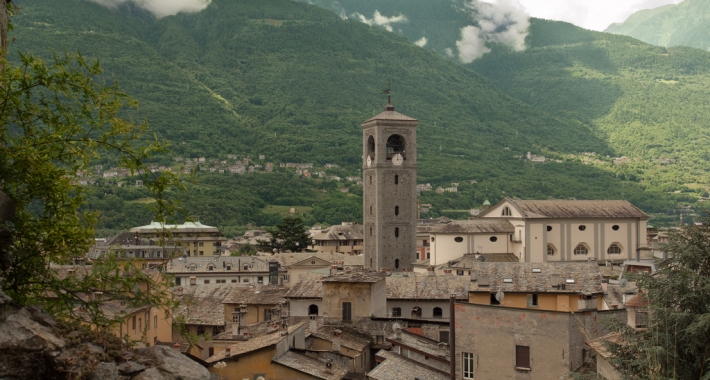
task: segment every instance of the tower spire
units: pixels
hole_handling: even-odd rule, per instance
[[[394,111],[394,107],[391,103],[391,93],[390,95],[391,87],[391,82],[388,82],[388,88],[382,91],[383,94],[387,94],[387,104],[385,108],[385,111]]]

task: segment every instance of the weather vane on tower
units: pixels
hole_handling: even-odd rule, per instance
[[[388,110],[394,110],[394,108],[391,104],[391,81],[388,81],[388,85],[387,89],[382,90],[382,91],[383,94],[387,94],[387,105],[385,109]]]

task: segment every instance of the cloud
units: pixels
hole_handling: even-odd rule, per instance
[[[418,40],[414,42],[414,44],[420,47],[424,47],[427,43],[428,42],[427,38],[423,36],[423,37]]]
[[[525,39],[528,33],[529,17],[518,0],[492,0],[495,2],[485,2],[481,0],[470,0],[466,5],[473,19],[478,22],[478,26],[469,25],[461,29],[461,39],[455,43],[459,51],[459,59],[464,63],[469,63],[491,51],[487,44],[496,43],[508,46],[515,51],[525,50]]]
[[[200,11],[206,8],[211,2],[211,0],[88,0],[110,8],[115,8],[124,3],[131,3],[136,5],[149,11],[158,18],[176,14],[180,12],[184,12],[191,13]]]
[[[362,22],[371,26],[380,26],[391,32],[393,31],[391,24],[404,22],[408,21],[407,17],[402,14],[395,16],[389,17],[383,16],[377,9],[374,14],[372,19],[368,19],[363,15],[359,13],[352,14],[354,15],[352,16],[358,19]]]

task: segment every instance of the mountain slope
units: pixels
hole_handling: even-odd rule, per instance
[[[623,22],[610,25],[604,32],[630,36],[650,44],[667,47],[676,46],[688,46],[706,50],[710,49],[710,2],[703,0],[685,0],[678,4],[672,4],[653,9],[639,11]]]
[[[158,134],[174,141],[175,155],[221,157],[231,154],[265,155],[272,161],[338,163],[353,175],[361,165],[361,131],[358,123],[381,111],[385,101],[380,92],[391,80],[394,104],[400,112],[418,118],[419,181],[440,184],[452,181],[476,180],[479,189],[450,207],[461,208],[480,204],[486,196],[493,201],[507,195],[530,197],[628,198],[649,210],[664,211],[674,207],[670,196],[644,191],[644,185],[592,167],[569,162],[534,167],[519,158],[527,151],[548,153],[558,157],[587,150],[611,154],[605,142],[583,123],[538,110],[497,90],[488,79],[462,66],[411,44],[404,37],[354,21],[340,19],[335,13],[313,6],[284,0],[254,1],[215,0],[204,11],[194,14],[180,14],[158,20],[136,8],[124,5],[112,11],[89,2],[72,0],[26,0],[20,15],[14,19],[16,40],[10,51],[26,51],[48,56],[50,49],[76,51],[101,60],[109,81],[115,76],[123,88],[140,102],[140,110],[126,115],[147,120]],[[265,199],[264,188],[245,188],[244,184],[234,180],[236,188],[219,186],[219,180],[209,179],[209,197],[224,193],[244,191],[252,207],[260,207],[258,201],[293,205],[301,197]],[[220,213],[219,200],[212,199],[210,211],[201,209],[198,201],[190,204],[208,225],[213,213]],[[245,224],[248,220],[220,215],[218,219]],[[223,202],[239,202],[232,193]],[[301,200],[315,193],[304,190]]]

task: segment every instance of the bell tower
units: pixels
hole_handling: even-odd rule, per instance
[[[387,268],[397,272],[405,268],[410,269],[416,255],[416,227],[417,223],[416,174],[417,165],[416,142],[416,134],[417,120],[396,112],[388,95],[388,102],[383,113],[361,123],[363,134],[363,206],[365,267],[375,270]]]

